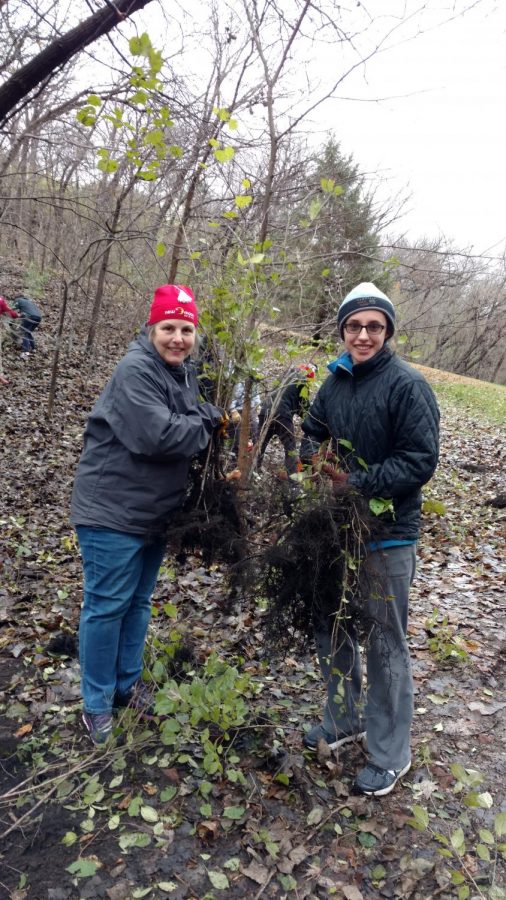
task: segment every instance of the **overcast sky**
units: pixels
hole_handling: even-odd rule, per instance
[[[409,211],[397,225],[412,237],[443,235],[453,239],[459,248],[471,246],[480,253],[492,247],[492,255],[499,255],[506,245],[506,4],[485,0],[464,16],[372,59],[364,70],[345,82],[342,96],[388,98],[379,103],[330,101],[332,115],[326,107],[325,123],[331,122],[343,148],[368,172],[377,172],[389,179],[386,191],[407,185],[412,195],[407,207]],[[453,5],[441,2],[441,10]]]
[[[342,82],[339,99],[328,100],[301,126],[305,136],[313,130],[313,141],[323,140],[331,129],[344,152],[351,155],[375,185],[381,184],[379,196],[382,201],[400,191],[409,198],[402,218],[391,228],[395,234],[404,233],[412,240],[442,235],[454,242],[457,249],[471,249],[497,258],[506,248],[506,0],[364,0],[341,4],[335,0],[336,18],[348,35],[356,22],[356,39],[326,46],[315,39],[312,53],[298,43],[292,57],[292,79],[300,80],[301,108],[307,107],[313,93],[307,93],[306,66],[311,67],[311,92],[320,77],[321,87],[339,78],[349,65],[370,52],[378,40],[394,27],[381,53],[373,53],[365,66],[360,66]],[[186,0],[180,9],[195,21],[206,19],[211,8],[207,0]],[[173,18],[174,8],[159,0],[166,14],[171,39],[161,51],[178,55],[178,35]],[[205,43],[182,63],[197,77],[206,65]],[[155,45],[161,29],[154,28],[154,10],[144,17]],[[242,7],[239,0],[217,0],[221,16],[232,6]],[[190,42],[193,27],[181,31]],[[473,7],[461,16],[457,13],[465,7]]]

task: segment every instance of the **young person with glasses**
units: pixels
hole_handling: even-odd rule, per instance
[[[345,351],[328,366],[330,373],[318,392],[302,425],[304,436],[299,454],[308,463],[323,442],[330,440],[341,461],[336,480],[370,498],[392,499],[393,511],[381,514],[382,539],[370,544],[361,565],[362,605],[369,625],[365,651],[367,667],[367,690],[363,695],[358,636],[352,620],[315,622],[315,638],[321,669],[327,685],[327,700],[321,722],[304,733],[303,742],[308,749],[315,750],[322,739],[332,748],[367,737],[368,764],[356,776],[354,790],[367,795],[386,796],[411,766],[410,731],[413,712],[413,685],[409,651],[406,639],[409,591],[415,572],[415,551],[419,534],[422,486],[431,478],[437,465],[439,445],[439,411],[433,392],[422,375],[397,356],[388,343],[395,330],[395,310],[391,300],[372,283],[361,283],[345,297],[339,309],[337,321]]]

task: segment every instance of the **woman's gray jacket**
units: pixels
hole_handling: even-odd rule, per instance
[[[182,504],[190,465],[193,457],[207,447],[211,436],[222,415],[222,411],[210,404],[199,402],[197,380],[190,365],[172,366],[165,363],[152,344],[144,328],[138,338],[131,343],[126,354],[117,366],[90,414],[84,434],[84,446],[74,482],[71,507],[72,524],[109,528],[135,534],[162,533],[175,510]]]
[[[399,358],[386,347],[370,360],[353,366],[347,353],[329,365],[331,373],[318,392],[302,425],[304,436],[301,446],[301,459],[307,462],[323,442],[331,438],[341,460],[341,467],[350,473],[348,482],[369,498],[393,499],[394,515],[387,513],[380,516],[379,526],[386,526],[388,540],[412,541],[418,539],[421,510],[421,487],[432,477],[437,464],[439,448],[439,410],[432,390],[421,374]],[[339,441],[347,441],[351,448]]]

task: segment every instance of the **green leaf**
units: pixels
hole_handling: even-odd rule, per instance
[[[289,776],[285,773],[280,772],[276,775],[274,780],[277,782],[282,784],[286,786],[289,786],[290,782],[290,780]]]
[[[132,891],[132,895],[133,900],[139,900],[144,897],[150,894],[152,890],[151,886],[143,888],[141,887],[136,888]]]
[[[369,500],[369,507],[372,513],[378,516],[386,512],[393,512],[393,500],[389,498],[374,497]]]
[[[375,881],[379,881],[383,879],[387,874],[386,870],[383,865],[379,864],[371,871],[371,878]]]
[[[236,195],[235,198],[235,202],[238,207],[242,209],[247,207],[251,204],[253,199],[251,195]]]
[[[76,116],[77,121],[81,124],[86,127],[91,127],[96,123],[97,119],[95,114],[90,107],[85,107],[77,111]]]
[[[431,499],[432,500],[424,500],[422,506],[422,511],[425,513],[434,513],[440,516],[444,516],[446,512],[446,508],[444,503],[440,501]]]
[[[470,890],[468,886],[466,885],[462,885],[458,890],[457,894],[458,898],[458,900],[467,900],[467,899],[470,895]]]
[[[451,834],[450,839],[451,845],[455,851],[459,855],[463,855],[465,852],[465,842],[463,829],[459,827]]]
[[[506,834],[506,812],[500,812],[495,816],[494,823],[494,828],[496,835],[500,838]]]
[[[142,805],[142,798],[137,796],[133,798],[128,807],[128,814],[133,817],[138,816],[139,812]]]
[[[332,193],[335,185],[335,179],[330,179],[320,178],[320,185],[322,189],[325,193]]]
[[[167,603],[163,605],[163,609],[168,618],[177,619],[177,606],[171,603]]]
[[[412,813],[415,820],[423,829],[427,828],[429,823],[429,817],[428,810],[418,805],[412,806]]]
[[[69,831],[71,832],[66,832],[64,836],[61,841],[64,846],[71,846],[77,841],[78,837],[75,832]]]
[[[493,798],[489,792],[478,793],[476,792],[471,792],[463,798],[464,805],[471,808],[477,808],[490,809],[493,805]]]
[[[211,817],[212,815],[212,808],[211,804],[207,803],[205,803],[200,806],[199,811],[201,815],[207,819]]]
[[[224,808],[223,815],[227,818],[234,820],[238,820],[243,816],[246,811],[245,807],[239,806],[230,806]]]
[[[157,257],[163,257],[165,254],[166,250],[166,246],[164,242],[158,242],[156,246],[155,250]]]
[[[297,887],[297,882],[295,878],[291,875],[283,875],[278,875],[278,879],[282,886],[285,891],[294,891]]]
[[[476,845],[476,852],[479,858],[482,860],[489,862],[491,859],[490,851],[488,847],[484,844],[480,843]]]
[[[131,848],[138,847],[142,848],[147,846],[151,843],[151,839],[150,835],[142,832],[131,832],[121,835],[118,842],[121,850],[125,851]]]
[[[353,445],[349,440],[345,439],[338,439],[338,444],[342,446],[351,451],[353,451]]]
[[[493,833],[487,829],[479,829],[478,833],[480,838],[484,843],[489,844],[494,844],[495,839]]]
[[[358,836],[358,840],[361,845],[365,848],[369,849],[373,847],[377,843],[377,839],[372,833],[366,832],[360,832]]]
[[[406,344],[408,340],[408,336],[404,334],[400,334],[402,335],[396,335],[395,339],[397,344],[402,346],[402,345]]]
[[[166,788],[161,792],[160,797],[160,801],[164,803],[169,802],[176,796],[178,788],[174,786],[169,786],[171,787]]]
[[[99,803],[104,797],[105,793],[103,786],[96,780],[91,780],[86,786],[83,797],[83,802],[87,805],[91,805],[95,803]]]
[[[214,155],[216,160],[221,163],[225,163],[229,162],[233,159],[235,155],[235,151],[233,147],[229,146],[224,148],[215,150]]]
[[[165,893],[171,893],[177,890],[179,886],[176,882],[160,882],[156,885],[158,889]]]
[[[324,811],[321,806],[315,806],[309,813],[306,818],[307,824],[310,825],[316,825],[320,823],[323,819]]]
[[[77,876],[79,878],[84,878],[92,876],[96,873],[98,867],[99,867],[98,863],[92,860],[80,859],[66,867],[66,871],[73,875]]]
[[[101,98],[97,95],[96,94],[92,94],[87,97],[86,103],[91,105],[95,107],[100,107],[102,103],[102,102]]]
[[[251,183],[250,179],[246,178],[244,178],[241,182],[241,186],[246,190],[247,190],[251,187]]]
[[[147,822],[152,824],[157,822],[159,818],[158,812],[155,808],[146,805],[141,807],[140,813],[143,820]]]
[[[208,876],[214,888],[220,890],[224,890],[229,888],[229,881],[227,877],[224,873],[216,871],[210,870],[208,872]]]
[[[239,870],[241,862],[239,857],[233,857],[229,859],[224,863],[224,868],[234,872]]]
[[[492,795],[488,792],[484,792],[477,795],[477,799],[479,807],[485,809],[490,809],[494,806],[494,801]]]
[[[221,121],[225,122],[229,121],[230,117],[230,113],[224,108],[213,107],[213,114],[217,116]]]
[[[322,201],[318,198],[314,198],[311,202],[309,209],[309,215],[310,221],[314,221],[314,220],[319,214],[322,208]]]
[[[265,254],[261,253],[258,253],[253,255],[250,259],[250,263],[254,265],[258,265],[262,263],[263,262],[265,258]]]

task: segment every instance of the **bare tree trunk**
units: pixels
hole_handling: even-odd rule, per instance
[[[4,122],[20,101],[39,85],[47,82],[54,72],[70,60],[74,55],[118,25],[135,12],[145,7],[152,0],[115,0],[114,4],[109,2],[101,9],[64,35],[59,37],[28,63],[23,66],[8,79],[0,89],[0,123]]]
[[[103,295],[109,260],[111,250],[115,240],[115,236],[124,200],[128,196],[134,185],[134,178],[132,178],[129,183],[124,189],[116,201],[113,217],[109,229],[111,236],[103,254],[98,276],[97,287],[92,312],[91,322],[86,345],[86,352],[90,354],[94,347],[98,323],[102,305]]]
[[[68,291],[68,285],[66,281],[63,282],[63,292],[58,330],[55,344],[51,378],[48,401],[47,415],[50,420],[54,405],[58,373],[59,357],[63,331],[67,307]]]

